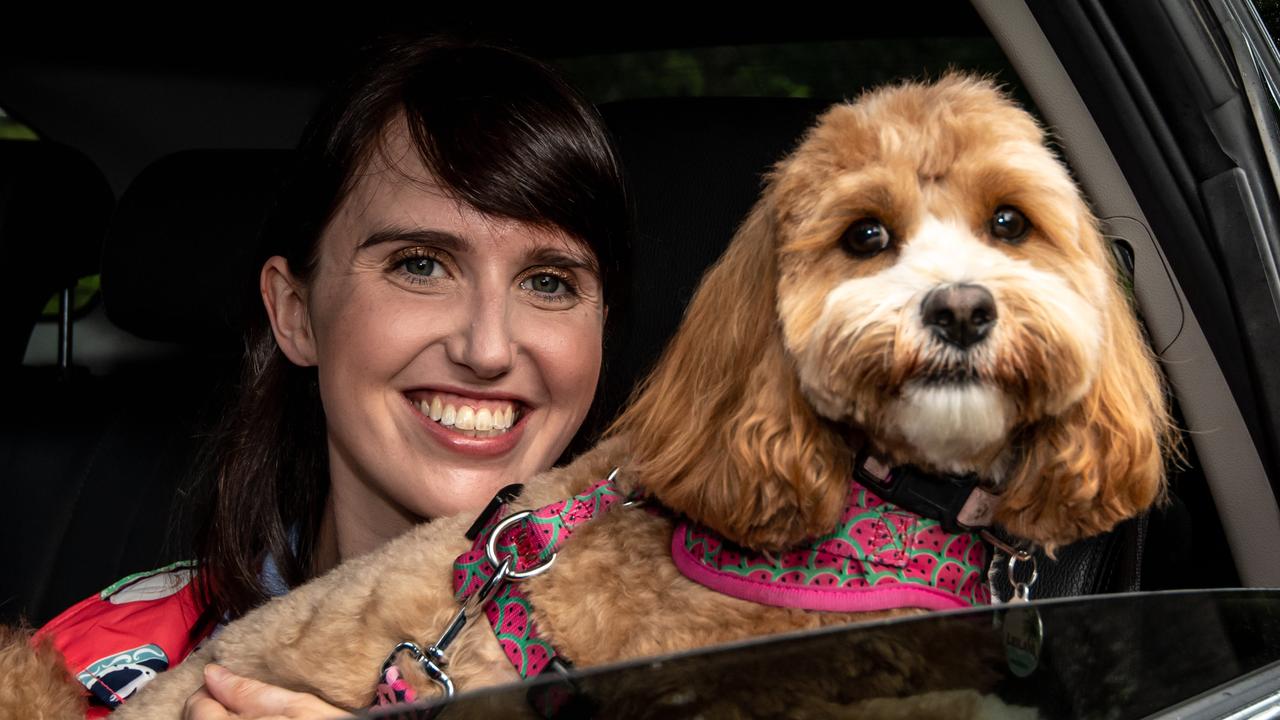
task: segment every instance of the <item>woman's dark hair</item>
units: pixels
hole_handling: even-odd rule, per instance
[[[382,140],[387,125],[403,116],[421,159],[439,185],[456,200],[492,216],[560,230],[590,246],[596,257],[612,322],[618,317],[616,295],[630,225],[620,167],[596,110],[541,63],[510,50],[441,39],[382,41],[366,49],[356,69],[334,92],[309,125],[299,146],[296,172],[265,229],[259,261],[276,254],[286,258],[292,273],[305,281],[314,270],[320,236]],[[212,507],[197,540],[202,591],[208,601],[207,620],[238,616],[268,598],[260,578],[262,559],[273,557],[283,579],[293,587],[314,575],[313,552],[329,488],[326,433],[315,368],[294,367],[278,347],[262,312],[248,333],[241,390],[211,449]]]

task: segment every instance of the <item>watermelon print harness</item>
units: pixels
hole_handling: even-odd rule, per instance
[[[686,577],[718,592],[758,603],[819,611],[852,612],[908,607],[942,610],[987,605],[992,599],[984,577],[989,554],[978,529],[989,524],[993,499],[972,482],[938,481],[928,476],[914,477],[912,467],[889,469],[865,454],[858,457],[848,499],[838,526],[830,533],[776,556],[738,547],[707,528],[680,519],[677,523],[671,545],[673,562]],[[447,671],[446,650],[470,619],[484,612],[506,656],[523,680],[551,671],[564,675],[573,666],[539,635],[529,600],[518,582],[550,569],[559,548],[572,537],[576,528],[615,507],[637,504],[640,498],[627,498],[615,483],[616,467],[608,477],[569,499],[502,518],[502,509],[520,493],[521,485],[508,486],[498,493],[466,534],[473,546],[454,561],[453,590],[462,607],[436,643],[424,650],[413,642],[400,642],[384,662],[374,706],[415,701],[415,695],[394,664],[401,652],[408,652],[450,700],[456,691]],[[529,699],[536,709],[546,704],[561,706],[566,695],[548,699],[564,688],[552,685],[540,689],[550,692]],[[914,512],[886,499],[906,497]]]
[[[820,611],[853,612],[915,607],[936,610],[964,608],[988,604],[991,596],[983,574],[987,565],[987,548],[976,532],[947,532],[939,521],[921,517],[882,500],[855,480],[838,526],[833,532],[775,557],[735,546],[708,529],[682,521],[675,530],[671,547],[674,563],[685,576],[720,593],[763,604]]]

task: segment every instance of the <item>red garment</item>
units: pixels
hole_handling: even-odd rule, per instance
[[[35,638],[51,637],[54,645],[63,655],[70,670],[84,686],[89,699],[88,718],[103,717],[161,672],[183,661],[213,630],[212,626],[193,634],[204,608],[193,587],[194,562],[179,562],[161,569],[132,575],[69,608],[39,630]]]

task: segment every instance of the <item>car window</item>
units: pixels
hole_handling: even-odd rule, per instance
[[[1254,0],[1255,7],[1267,30],[1273,41],[1280,41],[1280,0]]]
[[[76,285],[72,289],[72,313],[77,319],[93,308],[99,296],[100,286],[100,278],[98,274],[78,278]],[[60,304],[61,292],[50,297],[43,308],[41,316],[41,321],[56,321],[60,313]]]
[[[989,36],[866,38],[841,41],[682,48],[564,58],[556,62],[573,83],[598,103],[637,98],[714,96],[753,97],[795,97],[839,100],[855,94],[864,87],[910,77],[935,77],[952,67],[994,76],[1003,83],[1016,83],[1016,76],[994,39]]]
[[[581,716],[638,718],[759,717],[932,717],[945,702],[960,707],[979,701],[980,717],[1102,718],[1156,717],[1217,718],[1275,700],[1280,684],[1280,625],[1276,623],[1280,591],[1226,590],[1119,595],[1007,605],[816,630],[556,675],[552,672],[528,685],[509,685],[459,696],[445,716],[473,709],[482,715],[519,714],[531,705]],[[404,708],[373,713],[368,717],[429,718],[435,710]],[[955,717],[975,716],[957,711]]]
[[[38,135],[29,127],[8,115],[3,108],[0,108],[0,140],[39,140]]]

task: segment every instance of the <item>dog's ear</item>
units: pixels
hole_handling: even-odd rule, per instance
[[[627,467],[636,473],[646,492],[665,505],[745,546],[760,549],[781,549],[833,528],[846,499],[851,461],[845,443],[811,408],[801,395],[792,365],[781,345],[776,308],[777,271],[774,209],[768,191],[751,213],[722,258],[708,272],[685,313],[682,324],[657,365],[609,433],[624,435],[633,456]]]
[[[1165,455],[1179,456],[1179,437],[1168,412],[1162,374],[1136,320],[1129,298],[1117,281],[1109,284],[1099,375],[1081,401],[1060,416],[1029,428],[1021,445],[1021,455],[1005,487],[995,519],[1014,535],[1031,540],[1051,551],[1058,546],[1110,530],[1117,523],[1140,514],[1164,496]],[[1095,237],[1101,263],[1109,262],[1100,237]]]

